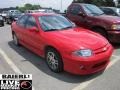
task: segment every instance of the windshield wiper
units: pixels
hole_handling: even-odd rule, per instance
[[[91,13],[89,14],[96,15],[100,15],[97,13]]]
[[[105,13],[91,13],[91,14],[99,16],[99,15],[103,15]]]
[[[67,26],[69,27],[65,27],[60,29],[51,29],[45,30],[45,32],[50,31],[56,31],[60,30],[65,29],[73,28],[73,26]]]
[[[49,31],[56,31],[60,30],[65,29],[73,28],[73,26],[68,26],[70,27],[67,27],[59,29],[51,29],[45,30],[46,32]]]
[[[73,28],[73,26],[69,26],[67,27],[61,29],[66,29]]]
[[[49,30],[45,30],[45,32],[50,31],[56,31],[60,29],[47,29]]]

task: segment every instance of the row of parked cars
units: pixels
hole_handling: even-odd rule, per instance
[[[12,23],[11,27],[14,45],[22,45],[24,46],[45,59],[48,66],[52,71],[58,73],[63,71],[64,70],[71,73],[76,74],[83,75],[90,74],[102,71],[104,71],[108,64],[109,64],[111,55],[112,55],[113,49],[112,45],[107,41],[118,43],[120,43],[120,17],[107,15],[98,7],[94,5],[90,4],[72,3],[68,8],[68,9],[66,13],[66,18],[61,15],[53,13],[32,13],[26,14],[20,17],[17,21]]]
[[[11,24],[12,22],[17,20],[22,14],[20,11],[16,10],[11,10],[7,11],[3,11],[0,16],[0,26],[4,26],[4,22],[8,23],[6,24]]]

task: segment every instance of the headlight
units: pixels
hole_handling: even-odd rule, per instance
[[[81,50],[73,52],[73,55],[77,56],[88,57],[92,56],[92,51],[89,49],[83,49],[85,50]]]
[[[119,30],[120,29],[120,25],[112,25],[111,29],[115,30]]]

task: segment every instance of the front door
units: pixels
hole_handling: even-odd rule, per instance
[[[26,22],[28,17],[29,16],[25,15],[20,18],[19,19],[16,23],[16,25],[13,29],[17,30],[16,31],[16,34],[19,39],[20,42],[24,43],[25,41],[25,37],[24,33],[26,28],[25,27]]]
[[[42,52],[42,38],[40,36],[40,31],[39,30],[35,31],[37,30],[32,30],[33,27],[37,28],[38,30],[38,28],[35,17],[34,17],[30,15],[26,23],[25,27],[26,29],[24,33],[25,37],[25,43],[29,46],[26,46],[36,53],[39,53],[41,56]]]
[[[78,15],[80,14],[78,13],[83,13],[84,15],[84,13],[79,5],[74,5],[72,6],[71,6],[68,12],[70,13],[66,15],[68,16],[68,18],[79,26],[82,27],[86,27],[86,21],[85,23],[86,19],[85,20],[86,17]]]

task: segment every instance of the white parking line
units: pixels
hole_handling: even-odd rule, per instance
[[[113,59],[107,67],[106,69],[110,68],[111,67],[119,60],[120,60],[120,57],[112,55],[114,56],[112,57],[115,57],[115,59]]]
[[[83,90],[90,84],[97,79],[95,78],[96,79],[92,79],[88,81],[82,83],[76,87],[71,90]],[[114,58],[115,56],[115,59],[111,61],[107,68],[106,69],[106,70],[114,65],[120,58],[117,56],[113,55]]]
[[[120,57],[116,55],[112,55],[112,57],[119,58],[120,58]]]
[[[8,57],[2,49],[0,49],[0,53],[6,61],[11,68],[12,68],[14,72],[18,74],[22,74],[22,72],[18,69],[20,68],[16,68],[18,67],[9,59],[11,58],[8,58]]]
[[[12,61],[6,54],[2,49],[0,49],[0,53],[8,64],[16,74],[22,74],[22,72],[20,70]],[[35,90],[34,86],[32,89],[33,90]]]

